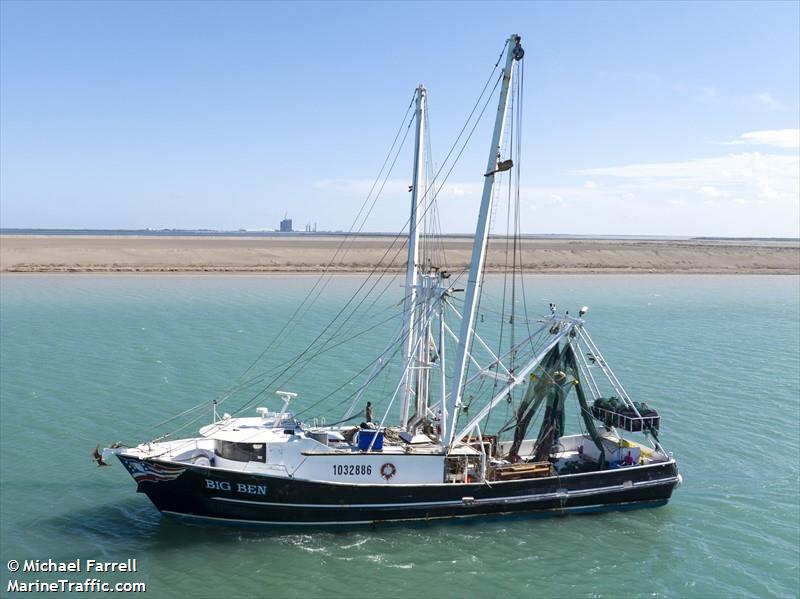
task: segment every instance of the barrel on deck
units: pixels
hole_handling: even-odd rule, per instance
[[[358,449],[364,451],[368,450],[374,437],[375,439],[374,444],[372,444],[372,451],[382,451],[384,442],[384,434],[382,430],[362,429],[358,433]]]

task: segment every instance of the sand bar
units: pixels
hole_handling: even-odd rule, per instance
[[[370,271],[379,263],[388,264],[394,269],[402,269],[406,257],[403,240],[397,241],[390,237],[354,237],[302,235],[281,237],[230,237],[58,235],[0,235],[0,273],[80,272],[89,273],[264,273],[320,272],[330,265],[330,270],[344,272]],[[615,273],[800,274],[800,240],[627,239],[527,238],[520,241],[519,254],[526,271],[544,273]],[[442,240],[448,269],[457,271],[466,267],[470,259],[471,238],[465,237],[447,237]],[[506,240],[498,239],[491,242],[487,263],[487,271],[502,271],[506,262]]]

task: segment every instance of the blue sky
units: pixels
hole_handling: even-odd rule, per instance
[[[287,211],[297,227],[316,221],[320,229],[347,229],[377,172],[417,83],[428,86],[434,160],[441,160],[467,116],[509,33],[520,33],[526,50],[523,159],[521,165],[522,230],[529,233],[771,236],[800,236],[800,5],[796,2],[623,3],[455,3],[16,2],[2,1],[0,7],[0,223],[3,227],[272,229]],[[485,119],[438,199],[443,228],[450,232],[471,232],[488,150],[490,119]],[[407,218],[410,142],[365,229],[385,231],[400,229]]]

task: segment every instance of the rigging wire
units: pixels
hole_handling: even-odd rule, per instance
[[[482,90],[465,123],[452,145],[444,161],[434,177],[432,182],[432,186],[435,190],[433,198],[424,212],[422,216],[426,214],[431,205],[435,205],[435,201],[452,172],[454,168],[472,137],[477,126],[484,114],[490,100],[502,79],[502,76],[496,79],[489,95],[481,108],[475,121],[467,136],[444,177],[437,190],[434,186],[439,176],[445,168],[445,166],[455,150],[468,127],[471,120],[479,106],[494,76],[494,74],[505,52],[508,42],[506,41],[498,59]],[[281,331],[250,366],[240,375],[240,379],[255,366],[255,365],[267,352],[282,335],[289,323],[293,321],[304,303],[308,301],[308,297],[310,297],[314,290],[322,281],[328,273],[332,265],[334,260],[332,259],[327,266],[315,285],[292,316]],[[366,283],[366,280],[348,302],[336,315],[331,322],[309,345],[305,350],[298,355],[297,360],[302,359],[309,350],[330,328],[333,324],[339,318],[350,303],[360,292]],[[397,240],[402,233],[402,230],[394,239],[390,246],[369,274],[368,279],[375,273],[385,258],[394,246]],[[267,388],[273,383],[269,384],[264,389],[249,400],[235,412],[238,413],[245,409]],[[352,233],[353,225],[337,250],[337,254],[344,245],[346,241],[352,237]],[[373,206],[385,184],[389,174],[388,172],[385,180],[374,200],[372,206]],[[357,223],[360,215],[369,198],[369,194],[354,222]],[[279,377],[286,373],[290,367],[286,367],[278,376]],[[313,303],[320,296],[321,290],[311,303]],[[363,219],[358,231],[360,231],[366,219]],[[208,404],[197,404],[199,405],[192,409],[196,409]],[[387,272],[388,266],[384,270],[379,279]],[[413,103],[413,99],[407,110],[406,115],[408,111]],[[409,124],[406,128],[406,133],[410,127],[410,121]],[[363,303],[364,299],[359,303],[359,307]],[[231,396],[229,393],[223,400]],[[380,172],[376,181],[380,179]],[[402,248],[402,246],[395,255],[396,256]],[[405,124],[405,115],[402,123]],[[396,163],[396,157],[392,164]],[[390,149],[389,156],[391,156],[391,147]],[[426,190],[426,195],[428,194],[428,190]],[[404,226],[403,231],[406,230]],[[397,135],[395,141],[396,144]],[[374,284],[372,288],[374,290]]]
[[[350,342],[374,330],[374,328],[390,322],[397,317],[393,313],[391,316],[377,323],[365,328],[342,341],[325,349],[320,351],[312,356],[312,358]],[[167,437],[183,430],[204,416],[201,413],[191,421],[163,436],[160,439]],[[380,358],[379,356],[364,368],[359,374],[368,368]],[[252,399],[256,399],[264,393],[265,389],[261,389]],[[173,417],[151,428],[155,428],[177,418]],[[189,412],[188,410],[180,415],[184,415]],[[345,384],[349,384],[353,379],[352,379]],[[207,401],[203,406],[207,407]],[[220,401],[217,405],[221,405]]]
[[[313,293],[326,277],[346,243],[353,237],[353,231],[357,224],[385,169],[387,164],[394,152],[395,158],[391,165],[393,169],[403,143],[395,154],[394,149],[406,123],[417,93],[415,90],[405,112],[400,125],[378,173],[371,187],[351,225],[312,288],[306,295],[290,317],[285,321],[283,326],[264,349],[237,378],[237,382],[214,400],[221,403],[239,390],[243,379],[275,344],[278,340],[283,338],[295,328],[298,315],[306,304]],[[193,411],[206,407],[208,402],[204,401],[148,429],[151,430]],[[357,234],[362,230],[367,218],[391,172],[391,167],[378,193],[373,200],[372,206],[356,231]],[[307,311],[319,297],[321,290],[308,306]],[[406,127],[406,135],[402,138],[404,143],[412,119]],[[352,246],[352,240],[350,246],[343,251],[342,259]]]
[[[489,230],[489,234],[487,237],[487,250],[488,248],[488,241],[491,237],[491,232],[495,219],[495,213],[497,209],[497,205],[494,201],[494,197],[499,186],[494,186],[492,190],[492,200],[491,204],[492,208],[488,216],[488,221],[487,226]],[[476,307],[476,314],[481,312],[482,294],[479,292]],[[485,280],[485,277],[488,260],[484,260],[482,265],[481,280]],[[468,378],[471,363],[468,361],[465,367],[465,378]],[[473,335],[469,348],[466,350],[471,354],[473,350],[475,340]],[[457,424],[460,415],[461,414],[457,413],[452,416]],[[510,173],[508,178],[510,186],[511,178]],[[487,417],[491,416],[491,408]],[[512,63],[511,69],[513,70],[514,66]],[[501,338],[502,336],[502,324],[501,326]],[[510,109],[507,106],[506,110]]]
[[[285,374],[302,359],[309,350],[313,347],[316,342],[320,340],[346,309],[355,298],[361,290],[364,287],[380,265],[382,261],[394,245],[393,243],[372,271],[356,292],[337,314],[333,319],[313,341],[303,351],[298,354],[296,358],[262,389],[248,400],[244,405],[237,409],[234,413],[239,413],[248,407],[265,392],[266,392],[269,387],[275,383],[277,379],[281,377]],[[396,154],[389,171],[388,171],[379,191],[379,195],[385,185],[396,162],[400,151],[402,148],[402,143]],[[329,276],[328,279],[320,290],[318,291],[316,296],[311,303],[315,302],[325,288],[329,283],[331,279]],[[276,337],[267,349],[261,355],[263,356],[270,347],[277,341],[278,337]],[[406,136],[403,137],[404,142],[410,128],[411,120],[406,128]],[[366,298],[368,296],[365,296],[355,309],[357,310]],[[370,208],[370,212],[378,197],[377,194]],[[282,332],[287,328],[285,326],[280,335],[281,339],[286,333]],[[294,319],[300,307],[299,307],[290,319]],[[325,273],[318,280],[320,283],[327,272],[327,268]],[[375,287],[380,278],[373,285],[370,291]],[[341,325],[334,333],[334,335],[341,329]],[[332,262],[326,267],[329,268]],[[310,304],[306,310],[310,309]],[[296,325],[296,324],[292,327],[292,331]],[[363,221],[361,226],[363,227]],[[229,396],[224,399],[227,399],[230,395]]]
[[[299,318],[307,313],[324,291],[332,279],[329,275],[326,280],[325,278],[336,259],[339,251],[346,241],[353,237],[349,231],[342,241],[320,277],[304,300],[297,308],[285,325],[267,348],[260,355],[256,362],[272,347],[277,340],[282,338],[294,329]],[[410,120],[406,128],[402,141],[386,174],[381,185],[359,227],[357,232],[361,231],[373,209],[377,200],[384,188],[388,179],[392,172],[409,132],[412,121]],[[307,300],[316,290],[316,294],[312,300],[306,304]],[[290,321],[293,324],[290,330],[285,331]],[[352,246],[352,241],[350,245],[342,256],[342,259]],[[322,282],[324,278],[325,282],[317,289],[318,285]]]
[[[230,397],[234,394],[242,391],[261,383],[263,379],[291,363],[297,358],[299,354],[295,354],[284,361],[261,373],[241,382],[218,400],[217,405],[221,405]],[[313,357],[317,357],[351,341],[357,337],[370,330],[394,319],[397,315],[393,314],[390,317],[371,326],[367,329],[353,335],[334,345],[321,350],[314,354]],[[156,429],[166,424],[190,413],[200,408],[206,409],[208,405],[207,400],[182,412],[157,423],[149,427],[149,429]],[[389,310],[394,310],[396,306],[390,306],[375,313],[365,316],[364,319],[378,317],[383,313]],[[178,431],[173,431],[171,434]]]
[[[498,344],[498,356],[501,352],[506,318],[506,300],[508,289],[509,259],[509,249],[511,250],[510,301],[510,312],[508,320],[509,330],[509,348],[515,348],[515,333],[517,322],[516,314],[517,276],[519,275],[521,287],[523,291],[523,302],[525,313],[525,323],[529,339],[531,334],[526,305],[524,299],[524,288],[520,237],[521,233],[520,203],[521,159],[521,145],[522,133],[521,129],[524,82],[524,61],[519,67],[518,75],[513,82],[510,110],[510,128],[508,148],[509,158],[514,159],[515,173],[509,173],[508,183],[507,214],[505,245],[505,262],[504,267],[500,338]],[[509,371],[513,374],[516,368],[517,349],[510,354]],[[506,405],[506,416],[513,401],[513,391],[509,393]],[[490,409],[485,420],[484,428],[489,425],[492,410]],[[493,390],[493,394],[499,381],[496,381]],[[510,238],[512,247],[508,248]]]
[[[433,197],[427,205],[418,219],[423,218],[433,204],[441,190],[443,185],[448,179],[470,140],[487,107],[490,100],[502,79],[502,72],[501,76],[496,79],[494,85],[470,131],[438,189]],[[448,153],[442,166],[433,178],[434,183],[458,144],[476,111],[483,97],[502,58],[506,46],[504,44],[504,48],[482,90],[476,103],[473,107],[464,125],[455,140]],[[368,276],[368,280],[374,274],[396,242],[400,237],[410,222],[410,216],[400,233],[395,236],[390,246]],[[340,310],[328,326],[326,330],[337,320],[349,303],[341,310]],[[354,294],[351,300],[359,293],[366,283],[366,280]],[[393,260],[389,264],[393,263],[399,253],[403,248],[401,247],[396,253]],[[321,334],[311,343],[313,344],[323,334]],[[424,194],[428,195],[428,188]],[[386,269],[381,275],[386,274]],[[250,401],[245,405],[250,405]],[[237,412],[241,411],[242,407]]]
[[[506,213],[506,225],[502,301],[500,325],[497,354],[501,356],[506,323],[505,316],[508,284],[509,238],[511,223],[511,209],[512,177],[510,172],[507,181],[508,183],[508,195]],[[509,159],[515,160],[514,149],[514,133],[515,97],[514,90],[517,86],[517,78],[514,78],[508,111],[511,117],[509,121],[510,123],[508,141],[506,151]],[[512,293],[510,325],[511,331],[510,348],[514,348],[513,327],[513,318],[514,310]],[[484,422],[484,428],[488,426],[493,408],[490,407]],[[495,395],[500,380],[494,379],[491,396]],[[509,372],[513,376],[514,368],[514,353],[510,357],[510,365]],[[510,277],[514,277],[513,270]]]
[[[518,257],[520,266],[519,271],[520,288],[522,296],[522,305],[525,318],[525,322],[528,334],[530,335],[530,322],[527,307],[525,276],[522,248],[521,219],[521,207],[520,203],[521,187],[521,169],[520,167],[515,174],[517,178],[516,189],[516,210],[519,215],[516,220],[517,225],[516,236],[518,240]],[[521,168],[522,160],[523,116],[524,97],[525,67],[524,61],[520,64],[519,79],[519,86],[518,91],[519,99],[517,103],[518,108],[517,121],[517,148],[516,153],[518,166],[519,164]]]
[[[491,92],[487,98],[474,124],[456,156],[453,163],[447,173],[439,188],[431,201],[424,210],[420,218],[422,218],[426,214],[433,202],[441,191],[442,187],[451,174],[458,160],[462,154],[473,135],[478,123],[479,123],[494,92],[502,79],[502,76],[497,79]],[[354,294],[342,310],[340,310],[325,330],[312,341],[312,346],[325,332],[341,315],[349,304],[359,293],[366,283],[366,280]],[[377,269],[382,263],[386,256],[391,250],[402,233],[402,230],[393,240],[390,246],[369,274],[367,280],[375,273]],[[457,143],[461,138],[469,122],[467,122],[459,134],[453,146],[448,153],[448,157],[451,155],[455,148]],[[491,79],[491,77],[480,94],[479,100],[482,98]],[[241,408],[236,413],[240,412],[251,404],[253,400],[249,401]],[[477,105],[471,110],[469,118],[470,118],[474,115]],[[444,167],[444,163],[434,178],[434,182]],[[400,247],[395,254],[394,259],[404,247]],[[384,271],[380,276],[387,273],[385,269]],[[410,218],[405,222],[408,225]],[[405,231],[405,225],[403,229]]]
[[[246,375],[277,341],[283,337],[286,327],[298,314],[314,291],[326,276],[337,258],[339,253],[347,241],[352,237],[353,229],[358,222],[391,156],[406,123],[408,119],[408,124],[405,128],[406,132],[400,145],[390,168],[378,193],[374,198],[371,206],[374,206],[375,202],[379,196],[390,174],[405,140],[412,121],[408,117],[414,102],[416,91],[415,91],[408,105],[400,125],[388,152],[372,185],[353,222],[317,281],[282,329],[276,334],[272,341],[250,365],[245,370],[240,377]],[[361,222],[356,232],[361,232],[369,214]]]

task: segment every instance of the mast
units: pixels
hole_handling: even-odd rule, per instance
[[[442,446],[452,446],[458,412],[463,400],[468,353],[472,341],[474,320],[483,276],[483,269],[487,246],[492,200],[492,192],[496,172],[510,169],[510,163],[499,163],[502,139],[514,61],[522,59],[524,52],[520,44],[520,35],[512,34],[507,43],[507,53],[495,124],[484,182],[483,193],[473,245],[470,269],[464,302],[463,320],[456,353],[454,378],[455,388],[448,397],[446,409],[447,419],[442,438]]]
[[[415,148],[411,192],[411,209],[409,223],[408,252],[406,282],[406,291],[404,307],[404,326],[403,330],[406,340],[405,358],[408,367],[403,376],[401,412],[401,426],[405,427],[408,423],[411,394],[414,383],[414,374],[417,370],[412,356],[415,346],[419,328],[416,321],[418,286],[419,245],[420,241],[419,221],[424,194],[420,194],[422,171],[422,156],[424,145],[424,116],[426,97],[426,89],[421,83],[417,89],[416,102],[416,125]]]

